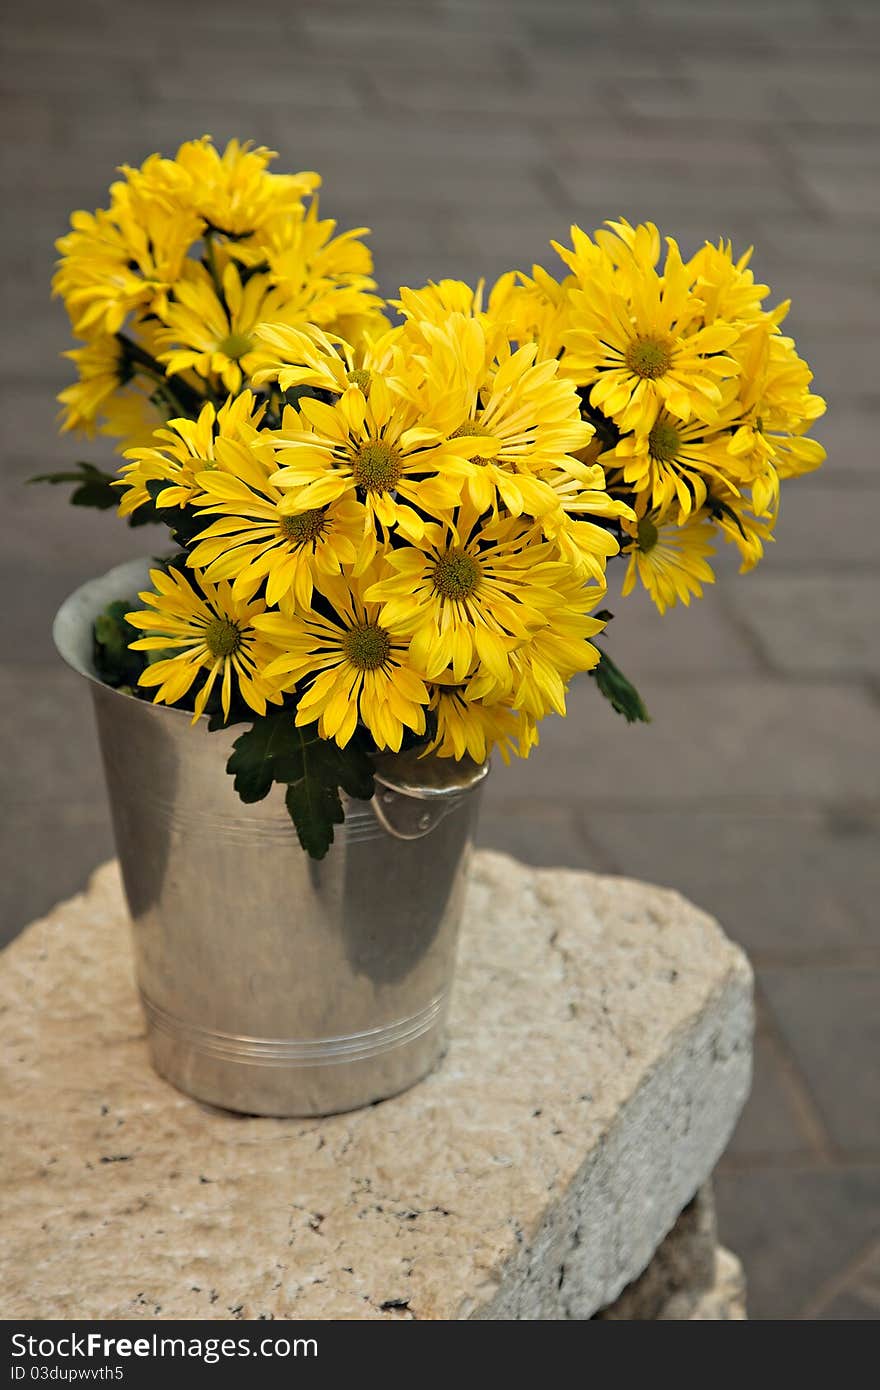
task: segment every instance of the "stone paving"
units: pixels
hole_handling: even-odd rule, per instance
[[[7,328],[0,341],[3,533],[0,573],[6,598],[0,710],[7,734],[0,908],[7,936],[76,888],[112,849],[86,694],[56,660],[49,638],[50,615],[72,585],[139,550],[144,540],[105,516],[70,512],[61,493],[19,486],[31,474],[98,451],[55,438],[53,395],[68,377],[57,355],[68,343],[63,311],[46,296],[54,243],[72,206],[98,206],[115,167],[208,130],[220,141],[237,134],[274,145],[287,168],[319,168],[325,176],[324,208],[344,225],[372,225],[382,289],[446,274],[473,278],[544,258],[547,237],[615,215],[654,219],[688,248],[723,234],[756,247],[755,267],[780,296],[796,300],[790,323],[831,406],[819,432],[830,450],[826,469],[787,490],[776,545],[758,573],[740,580],[727,565],[702,605],[659,619],[645,603],[629,600],[614,627],[614,650],[650,705],[654,724],[634,731],[615,719],[588,682],[573,689],[570,720],[550,722],[533,762],[493,775],[481,840],[535,863],[611,870],[674,885],[711,910],[749,951],[758,970],[760,1017],[754,1094],[716,1180],[721,1237],[746,1262],[752,1317],[873,1319],[880,1315],[880,932],[877,925],[880,719],[877,613],[880,391],[877,384],[880,9],[873,0],[521,0],[264,1],[259,5],[86,0],[75,6],[36,0],[3,20],[5,85],[3,270]]]

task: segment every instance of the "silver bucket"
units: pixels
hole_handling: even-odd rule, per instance
[[[224,766],[240,729],[208,733],[206,721],[120,693],[100,682],[93,666],[92,625],[97,614],[114,599],[133,599],[148,583],[148,563],[135,560],[79,588],[62,605],[54,624],[54,641],[65,662],[90,680],[121,868],[134,931],[136,966],[153,1064],[172,1084],[202,1101],[249,1114],[313,1116],[355,1108],[395,1094],[419,1080],[441,1057],[466,876],[482,783],[489,766],[402,755],[377,759],[377,793],[371,802],[347,801],[345,821],[324,861],[313,861],[301,850],[277,786],[263,803],[243,805]]]

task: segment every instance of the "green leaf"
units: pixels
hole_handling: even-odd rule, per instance
[[[121,499],[121,493],[118,486],[114,486],[115,476],[106,472],[87,462],[80,462],[75,469],[48,474],[38,475],[28,480],[29,484],[44,482],[54,485],[67,483],[75,485],[70,498],[71,503],[76,506],[91,507],[102,510],[116,510]],[[134,527],[157,522],[160,518],[153,507],[146,506],[139,509],[127,518],[129,526]]]
[[[334,838],[334,826],[344,822],[344,812],[337,787],[328,784],[305,774],[301,779],[288,785],[285,802],[289,814],[296,828],[301,847],[313,858],[319,860],[324,858]]]
[[[142,634],[126,621],[125,614],[135,606],[131,601],[118,600],[108,605],[96,618],[94,624],[94,660],[96,672],[102,681],[115,688],[137,687],[139,676],[147,665],[147,654],[140,651],[131,651],[128,644]]]
[[[316,724],[300,728],[295,725],[293,710],[271,712],[254,720],[252,728],[237,739],[226,769],[234,778],[236,791],[244,802],[254,802],[265,798],[274,781],[287,785],[286,804],[303,848],[315,859],[323,858],[333,840],[333,826],[344,821],[344,813],[339,793],[340,789],[358,799],[369,799],[374,792],[373,765],[363,749],[354,738],[345,749],[319,736]]]
[[[114,475],[108,473],[87,462],[80,462],[71,470],[35,476],[27,481],[31,483],[45,482],[54,485],[65,483],[76,484],[69,500],[73,505],[88,506],[103,510],[115,509],[119,505],[120,496],[119,489],[114,487]]]
[[[601,693],[611,704],[613,709],[624,717],[629,723],[640,722],[652,722],[646,708],[637,690],[607,654],[603,650],[598,664],[589,673],[596,683]]]

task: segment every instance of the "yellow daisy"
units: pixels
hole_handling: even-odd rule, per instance
[[[434,686],[430,706],[437,720],[437,731],[425,752],[434,752],[439,756],[461,759],[467,756],[479,763],[484,762],[496,747],[505,762],[509,763],[511,754],[526,758],[539,741],[535,722],[529,716],[505,703],[487,704],[480,700],[470,698],[463,687],[452,685]]]
[[[365,591],[373,577],[369,573],[361,580],[336,577],[325,579],[322,591],[331,611],[329,618],[315,610],[290,617],[270,612],[256,619],[258,629],[281,653],[267,668],[267,675],[288,689],[305,681],[305,691],[299,696],[296,724],[307,725],[317,721],[320,737],[333,739],[343,748],[351,740],[360,719],[372,735],[378,748],[400,751],[405,727],[417,734],[425,732],[429,693],[423,679],[410,666],[406,643],[382,622],[379,605],[366,599]]]
[[[111,208],[71,214],[71,231],[55,243],[61,255],[53,282],[53,292],[63,298],[75,332],[79,337],[117,333],[132,312],[153,312],[164,303],[166,294],[182,273],[187,250],[201,236],[202,222],[170,198],[150,190],[148,181],[136,170],[124,170],[125,178],[111,187]]]
[[[260,346],[260,365],[251,375],[255,386],[277,381],[281,392],[307,385],[339,396],[353,384],[366,391],[373,371],[386,372],[391,364],[390,344],[397,330],[391,330],[384,316],[373,319],[373,328],[379,330],[373,338],[368,331],[362,331],[356,346],[338,334],[328,334],[315,325],[298,328],[276,323],[260,324],[255,333]]]
[[[191,370],[206,380],[219,380],[227,391],[236,392],[258,362],[256,328],[264,320],[290,321],[293,312],[284,295],[265,274],[252,274],[243,281],[237,266],[230,260],[216,277],[201,264],[189,261],[162,315],[163,327],[157,332],[158,356],[170,375]]]
[[[153,591],[140,592],[139,597],[149,608],[126,614],[127,622],[149,634],[129,644],[136,650],[176,652],[148,664],[138,680],[145,687],[158,687],[153,701],[175,704],[185,696],[201,673],[206,673],[195,699],[193,723],[199,718],[219,677],[223,715],[229,716],[233,683],[256,714],[265,714],[267,701],[281,702],[276,688],[265,679],[265,667],[272,654],[254,627],[254,619],[266,610],[262,599],[235,599],[228,584],[213,585],[197,572],[192,577],[192,584],[180,571],[155,569],[149,573]]]
[[[149,446],[129,449],[124,456],[131,461],[120,468],[123,492],[119,509],[120,516],[128,516],[140,506],[153,500],[146,484],[159,481],[167,484],[158,495],[158,505],[164,508],[186,507],[203,489],[196,475],[219,465],[217,445],[220,440],[251,442],[265,412],[265,404],[258,403],[252,393],[246,391],[237,397],[231,398],[218,410],[209,402],[203,406],[196,420],[181,418],[170,420],[166,427],[156,430]]]
[[[586,585],[564,568],[555,581],[555,606],[546,623],[536,628],[511,653],[512,694],[509,698],[514,708],[525,713],[531,720],[540,720],[552,711],[565,718],[568,683],[576,673],[590,670],[599,662],[600,652],[589,640],[605,628],[604,620],[592,616],[592,611],[605,596],[605,585]],[[468,698],[479,698],[493,703],[506,695],[506,689],[488,669],[483,668],[467,683]]]
[[[408,540],[418,540],[425,526],[417,508],[435,516],[456,506],[469,465],[458,461],[457,452],[436,430],[425,425],[417,407],[391,391],[384,377],[373,371],[365,391],[352,384],[332,406],[306,396],[299,403],[299,415],[287,411],[282,430],[270,433],[280,466],[270,480],[283,489],[290,489],[290,512],[312,511],[350,496],[364,501],[365,529],[359,565],[365,568],[375,554],[378,530],[386,532],[395,525]],[[287,420],[296,419],[300,428],[293,428]]]
[[[729,431],[709,428],[697,419],[686,423],[662,410],[647,433],[638,432],[623,437],[614,449],[603,454],[602,460],[612,488],[617,486],[634,495],[633,505],[640,516],[650,512],[660,518],[682,521],[704,506],[708,491],[717,480],[730,480],[733,471]]]
[[[196,501],[200,515],[220,518],[196,536],[188,563],[204,570],[209,580],[232,579],[235,597],[251,591],[265,579],[267,601],[271,606],[288,597],[303,610],[311,604],[314,582],[340,573],[342,565],[354,565],[364,531],[364,508],[357,500],[345,497],[327,506],[294,513],[289,510],[290,495],[269,480],[276,467],[270,450],[229,440],[217,440],[216,450],[221,467],[196,474],[196,482],[202,491]]]
[[[679,601],[688,606],[692,596],[702,597],[702,584],[714,582],[714,574],[706,558],[714,552],[714,533],[712,525],[705,513],[693,515],[684,524],[677,526],[646,515],[638,521],[632,541],[624,547],[623,553],[630,556],[622,588],[623,597],[632,592],[638,580],[648,592],[661,614]]]
[[[419,544],[395,549],[386,553],[384,576],[367,591],[368,599],[381,603],[382,621],[388,628],[409,636],[412,664],[432,680],[451,670],[454,683],[461,683],[480,670],[488,674],[500,699],[513,688],[511,653],[538,627],[545,625],[560,600],[554,586],[565,568],[551,561],[551,546],[530,542],[530,528],[514,521],[497,521],[482,527],[477,512],[462,507],[457,523],[427,524]]]
[[[192,208],[214,231],[237,238],[250,236],[280,214],[288,214],[319,187],[321,181],[318,173],[308,172],[283,175],[270,172],[267,166],[278,157],[276,152],[249,142],[230,141],[221,153],[214,146],[209,136],[183,143],[173,162],[188,177],[184,195]]]
[[[273,221],[255,241],[255,247],[248,257],[245,243],[233,243],[230,250],[240,259],[248,259],[252,265],[268,261],[270,279],[282,294],[289,311],[283,321],[313,324],[342,333],[346,326],[371,317],[384,306],[375,294],[376,284],[372,276],[372,253],[361,239],[368,229],[356,228],[334,236],[335,221],[319,217],[318,204],[315,198],[306,210]]]
[[[702,304],[693,291],[693,275],[683,263],[676,243],[670,238],[663,272],[658,274],[659,236],[651,223],[635,229],[623,222],[611,224],[615,236],[605,233],[598,248],[577,228],[572,228],[573,250],[552,243],[574,274],[578,287],[570,289],[571,327],[566,333],[562,371],[588,390],[590,404],[614,420],[622,430],[650,430],[661,408],[684,422],[694,417],[711,424],[723,403],[722,383],[736,373],[736,363],[727,353],[741,335],[738,327],[727,323],[701,324]]]

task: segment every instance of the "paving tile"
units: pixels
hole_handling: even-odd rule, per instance
[[[839,678],[844,675],[880,674],[880,617],[877,602],[878,581],[876,571],[849,574],[823,572],[823,560],[816,558],[817,573],[757,573],[750,576],[748,585],[726,591],[726,599],[743,623],[755,636],[772,668],[793,676]]]
[[[880,816],[875,812],[853,810],[824,814],[804,810],[782,815],[751,804],[747,810],[721,810],[703,807],[622,810],[610,806],[603,800],[584,809],[584,826],[589,840],[605,852],[616,872],[674,887],[718,917],[728,933],[758,959],[807,962],[811,959],[846,959],[846,952],[877,948],[876,903],[880,897]]]
[[[880,708],[866,692],[839,682],[794,688],[778,680],[737,678],[642,681],[639,686],[653,718],[652,725],[629,726],[606,705],[587,676],[571,686],[568,720],[550,717],[542,725],[540,748],[527,760],[503,770],[510,796],[555,795],[588,802],[599,794],[606,805],[678,806],[708,800],[717,806],[753,799],[781,802],[802,799],[877,798],[878,786],[876,760],[865,755],[880,740]]]
[[[0,497],[9,529],[0,558],[0,584],[6,592],[16,592],[16,600],[7,614],[6,639],[18,662],[54,662],[58,660],[51,638],[51,625],[59,605],[76,586],[128,559],[170,552],[168,534],[164,527],[131,528],[113,513],[70,506],[68,486],[37,485],[0,488]]]
[[[93,726],[90,698],[84,680],[59,664],[55,666],[6,664],[0,668],[0,714],[2,725],[13,736],[7,741],[4,775],[4,808],[8,825],[27,808],[48,809],[101,803],[104,797],[103,777]],[[38,864],[45,865],[45,857],[36,856]]]
[[[747,1163],[753,1165],[782,1157],[808,1159],[811,1149],[811,1135],[801,1120],[797,1100],[792,1091],[792,1082],[779,1057],[777,1049],[765,1032],[758,1031],[755,1041],[753,1081],[750,1095],[721,1164],[729,1168],[731,1158],[736,1165]]]
[[[510,854],[523,862],[542,867],[563,867],[602,871],[607,867],[605,857],[586,842],[577,829],[571,811],[552,803],[545,805],[533,801],[517,806],[511,804],[504,794],[502,785],[496,777],[487,786],[477,832],[477,846]]]
[[[114,854],[109,812],[104,798],[97,797],[93,803],[66,801],[60,806],[4,807],[4,819],[14,815],[17,834],[0,837],[0,948],[29,923],[49,912],[56,903],[84,888],[92,870]]]
[[[621,212],[631,221],[652,220],[676,237],[682,221],[694,221],[693,214],[700,214],[704,219],[701,239],[717,240],[730,234],[730,223],[742,217],[743,208],[760,203],[761,216],[773,212],[792,215],[803,206],[803,200],[789,187],[760,169],[735,171],[726,166],[705,171],[703,178],[675,177],[675,169],[658,168],[646,159],[642,167],[635,165],[586,166],[581,169],[563,166],[559,172],[560,181],[573,202],[595,211],[604,205],[610,209],[606,216],[616,216]]]
[[[815,1291],[861,1252],[880,1231],[880,1165],[839,1169],[789,1168],[717,1173],[715,1187],[720,1240],[733,1246],[744,1262],[747,1280],[749,1316],[754,1319],[796,1319]]]
[[[843,1150],[880,1152],[880,1075],[876,1063],[880,1050],[880,961],[876,969],[824,968],[762,970],[760,980],[773,1016],[808,1083],[833,1140]]]
[[[813,1316],[822,1320],[869,1320],[876,1321],[880,1316],[880,1301],[866,1298],[858,1291],[849,1291],[838,1296]]]
[[[880,567],[880,492],[880,474],[867,488],[851,481],[834,480],[839,464],[846,466],[846,459],[839,459],[835,452],[818,471],[784,485],[779,517],[774,530],[775,542],[766,548],[765,557],[753,575],[757,579],[778,571],[810,569],[815,575],[824,576],[830,571],[865,570]],[[813,433],[828,448],[831,443],[820,421]],[[742,597],[748,598],[749,588],[748,584],[742,586]],[[870,590],[870,575],[861,581]]]
[[[686,607],[679,605],[661,615],[644,590],[638,589],[624,599],[619,594],[624,571],[623,563],[615,558],[608,567],[609,589],[602,606],[615,615],[608,625],[603,643],[609,654],[639,688],[653,683],[656,677],[680,678],[686,675],[718,676],[735,673],[744,674],[760,669],[753,643],[745,638],[727,614],[722,601],[721,585],[704,587],[704,598]]]

